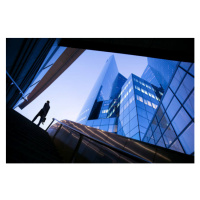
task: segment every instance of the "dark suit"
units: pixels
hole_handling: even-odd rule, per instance
[[[33,123],[37,118],[39,115],[41,117],[39,122],[38,125],[38,127],[41,123],[42,122],[43,122],[50,108],[49,103],[45,103],[43,107],[39,112],[34,118],[32,121]]]

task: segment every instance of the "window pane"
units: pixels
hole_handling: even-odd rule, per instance
[[[109,124],[115,124],[116,120],[116,118],[110,118]]]
[[[184,109],[185,108],[181,108],[181,109],[172,122],[172,124],[175,130],[177,135],[181,133],[181,132],[187,125],[191,120],[191,119],[188,115]]]
[[[179,152],[184,153],[184,152],[178,140],[176,140],[172,146],[169,148],[172,150],[178,151]]]
[[[180,65],[182,67],[187,71],[189,68],[191,64],[190,62],[181,62]]]
[[[113,127],[113,125],[109,125],[108,132],[113,132],[114,125]]]
[[[142,141],[144,137],[144,133],[141,133],[140,131],[140,135],[141,141]]]
[[[129,108],[126,108],[126,110],[124,110],[124,118],[129,112]]]
[[[183,103],[185,99],[186,99],[188,95],[194,87],[194,78],[188,74],[187,74],[184,80],[178,90],[176,94],[180,101]]]
[[[126,125],[129,121],[129,113],[124,119],[124,125]]]
[[[101,119],[97,119],[96,121],[95,119],[93,125],[100,125],[101,121]]]
[[[130,137],[132,137],[137,133],[139,132],[138,127],[137,125],[135,128],[130,131]]]
[[[143,117],[147,118],[147,115],[145,110],[138,107],[137,109],[138,115],[142,116]]]
[[[88,126],[92,126],[94,121],[95,120],[88,120],[86,124]]]
[[[153,138],[151,138],[149,142],[151,144],[155,144],[155,142]]]
[[[187,154],[190,154],[194,152],[194,123],[192,123],[184,132],[179,138],[180,141],[184,149]]]
[[[118,125],[114,125],[114,127],[113,132],[117,132]]]
[[[130,120],[130,130],[131,130],[137,126],[138,126],[137,116],[134,117],[134,118]]]
[[[126,136],[128,134],[129,130],[129,123],[127,123],[123,128],[123,130]]]
[[[170,125],[165,132],[163,136],[166,146],[166,147],[170,147],[168,146],[173,142],[176,137],[176,135],[171,125]]]
[[[101,124],[101,125],[105,125],[109,124],[109,118],[105,119],[102,119]]]
[[[154,131],[158,123],[157,122],[156,118],[154,116],[154,118],[151,125],[152,129],[152,131]]]
[[[145,104],[139,101],[136,102],[136,103],[138,107],[143,108],[141,109],[145,109],[145,105],[144,107]]]
[[[180,68],[179,67],[170,85],[170,87],[174,93],[175,93],[177,89],[180,84],[180,83],[182,80],[185,74],[185,71]]]
[[[174,97],[167,110],[167,113],[170,119],[171,120],[174,116],[180,107],[181,106],[176,97],[174,95]]]
[[[153,115],[155,110],[151,107],[147,105],[145,105],[146,110],[151,113],[152,113]]]
[[[136,116],[137,112],[136,114],[136,106],[134,109],[130,111],[130,119],[131,119]]]
[[[161,133],[159,128],[158,125],[154,133],[155,144],[157,142],[161,135]]]
[[[166,114],[165,114],[162,118],[159,125],[160,125],[161,132],[163,133],[169,124],[170,123],[168,118]]]
[[[108,131],[108,125],[104,125],[99,127],[101,128],[99,129],[106,131]]]
[[[165,145],[162,137],[161,137],[157,144],[158,146],[165,147]]]
[[[184,104],[184,106],[188,112],[191,116],[193,119],[194,117],[194,91],[193,91],[189,98],[187,100]]]
[[[149,122],[146,118],[139,116],[138,115],[139,125],[144,127],[147,128],[148,128],[149,124]]]
[[[146,139],[147,143],[152,135],[151,126],[147,131],[147,133],[145,137],[145,141]]]
[[[153,114],[152,114],[148,112],[147,111],[147,116],[149,121],[151,121],[152,120]]]
[[[140,136],[138,132],[137,135],[136,133],[133,137],[132,135],[132,139],[140,140]]]
[[[162,102],[163,105],[165,109],[166,109],[169,104],[169,103],[171,100],[173,96],[173,94],[169,88],[166,93]]]
[[[193,64],[190,69],[189,71],[193,76],[194,74],[194,64]]]
[[[145,128],[141,126],[140,127],[140,132],[145,133],[146,133],[147,128]]]
[[[160,121],[165,111],[164,110],[163,106],[161,104],[158,110],[156,115],[158,122]]]

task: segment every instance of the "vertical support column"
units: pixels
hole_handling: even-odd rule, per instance
[[[55,137],[62,127],[62,124],[60,124],[59,128],[57,130],[54,135],[52,139],[52,142],[55,138]]]
[[[79,148],[82,142],[83,136],[84,135],[80,134],[80,137],[76,147],[70,160],[71,163],[75,163],[74,162],[78,153]]]

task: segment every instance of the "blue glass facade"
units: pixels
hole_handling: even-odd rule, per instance
[[[194,155],[194,63],[189,63],[181,62],[178,67],[166,91],[163,96],[163,100],[160,103],[156,112],[151,122],[143,139],[143,141],[156,145],[174,150],[183,153],[190,154]]]
[[[97,81],[84,105],[82,110],[77,119],[77,122],[84,124],[107,131],[110,130],[114,130],[110,132],[117,132],[117,123],[116,112],[112,113],[112,117],[109,117],[111,119],[108,119],[108,115],[109,109],[112,105],[112,108],[116,102],[116,99],[121,90],[121,88],[127,79],[119,73],[117,67],[114,56],[111,56],[106,62],[106,63]]]
[[[177,68],[179,62],[177,61],[166,60],[153,58],[147,58],[148,64],[147,68],[146,68],[141,77],[142,78],[152,84],[153,84],[158,87],[162,87],[165,90],[167,88],[168,84]]]
[[[106,63],[101,74],[98,79],[85,104],[77,120],[79,123],[106,131],[115,133],[123,136],[166,148],[187,154],[194,154],[194,64],[182,62],[161,60],[159,59],[149,59],[149,64],[142,76],[147,80],[140,78],[133,74],[130,75],[128,79],[122,76],[118,71],[114,56],[111,56]],[[154,68],[150,67],[154,64]],[[147,79],[151,80],[148,83]],[[162,77],[166,74],[165,78]]]
[[[138,140],[142,140],[155,111],[156,110],[163,93],[163,89],[157,87],[138,77],[132,74],[125,83],[120,94],[121,95],[120,102],[120,108],[118,124],[118,134],[124,136]]]

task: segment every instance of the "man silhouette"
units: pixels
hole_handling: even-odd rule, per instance
[[[49,106],[50,102],[48,100],[44,105],[43,107],[39,112],[33,119],[32,122],[34,122],[37,118],[39,115],[41,117],[39,122],[38,125],[38,127],[41,123],[42,122],[46,121],[45,120],[45,118],[50,108],[50,104]]]

